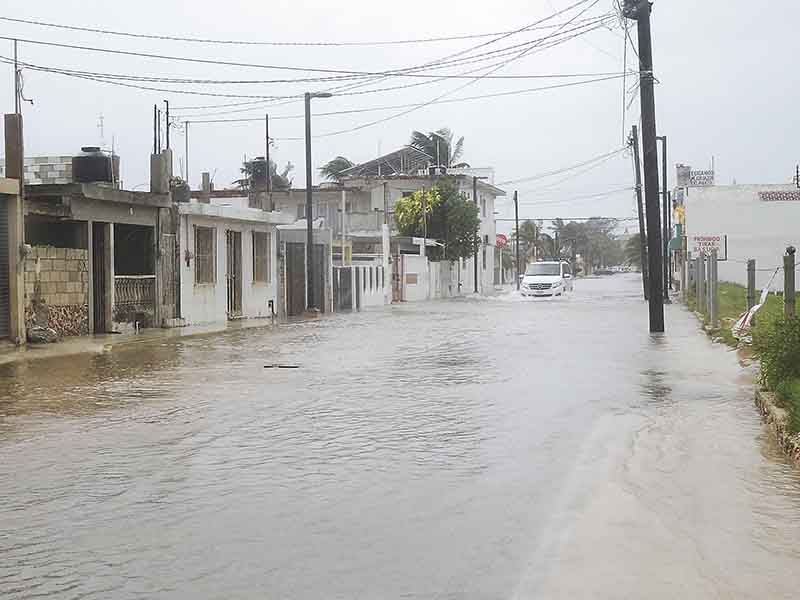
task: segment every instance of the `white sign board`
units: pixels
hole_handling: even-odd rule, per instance
[[[714,250],[716,250],[718,259],[722,261],[727,260],[727,235],[721,234],[694,234],[689,236],[688,247],[693,257],[704,256],[710,256]]]
[[[697,187],[714,186],[715,175],[713,170],[707,170],[705,171],[691,171],[690,176],[689,187]]]

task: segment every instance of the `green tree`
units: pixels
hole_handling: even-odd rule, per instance
[[[285,190],[291,188],[292,182],[289,176],[295,166],[289,161],[279,173],[277,165],[274,161],[270,160],[270,169],[272,188],[274,190]],[[258,175],[257,171],[264,161],[251,160],[244,163],[240,170],[243,177],[233,182],[238,188],[244,191],[248,191],[254,187],[254,177]]]
[[[475,204],[465,199],[451,180],[445,179],[440,181],[433,188],[418,191],[407,197],[399,199],[395,207],[395,218],[400,234],[406,236],[421,237],[427,233],[427,238],[439,241],[443,246],[429,250],[429,255],[434,259],[454,260],[471,257],[481,245],[478,233],[480,225],[479,210]]]
[[[413,131],[410,142],[410,146],[427,154],[436,160],[438,156],[439,165],[448,167],[459,168],[470,167],[467,163],[457,161],[463,156],[464,142],[463,136],[454,142],[454,134],[450,129],[445,127],[433,132],[425,133],[418,131]]]
[[[629,265],[636,268],[641,268],[641,234],[638,233],[632,236],[624,243],[624,252],[625,262]]]
[[[319,170],[320,174],[327,180],[332,181],[341,182],[342,172],[356,165],[347,158],[340,155],[324,164]]]

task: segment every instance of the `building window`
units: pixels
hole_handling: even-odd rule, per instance
[[[195,226],[195,284],[212,284],[216,282],[216,229],[208,227]]]
[[[271,283],[271,234],[266,232],[253,232],[253,282],[266,283]]]
[[[485,246],[484,246],[482,250],[482,266],[483,270],[487,270],[487,250]]]
[[[481,213],[482,217],[486,217],[486,200],[483,198],[481,198]]]

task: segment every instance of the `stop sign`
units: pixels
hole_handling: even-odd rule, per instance
[[[508,239],[506,235],[502,234],[497,234],[496,237],[496,247],[503,247],[507,245],[508,243]]]

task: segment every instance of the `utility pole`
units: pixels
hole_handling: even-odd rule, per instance
[[[305,131],[306,185],[306,206],[305,211],[307,230],[306,256],[307,294],[307,310],[312,311],[316,306],[314,300],[314,285],[313,236],[313,212],[312,169],[311,130],[311,94],[306,92],[304,97],[305,105]]]
[[[191,190],[191,186],[189,184],[189,121],[185,121],[185,181],[188,186]]]
[[[270,148],[269,121],[269,114],[265,114],[265,154],[267,174],[267,178],[266,182],[268,199],[267,202],[269,211],[273,211],[274,209],[272,198],[272,175],[271,171]]]
[[[635,177],[636,183],[637,209],[640,234],[641,260],[642,277],[644,298],[647,302],[649,296],[648,262],[647,257],[647,239],[644,214],[644,206],[642,194],[641,172],[639,152],[638,131],[638,127],[634,124],[632,131],[630,142],[633,152]]]
[[[669,291],[669,251],[668,246],[670,237],[669,212],[669,193],[667,189],[667,136],[657,136],[656,139],[662,142],[662,206],[663,210],[662,223],[663,228],[662,235],[663,259],[664,303],[670,304]]]
[[[166,136],[166,149],[170,149],[170,131],[169,108],[169,101],[164,99],[165,107],[165,114]]]
[[[479,293],[478,282],[478,250],[476,245],[473,259],[474,267],[474,293]],[[473,176],[473,197],[476,207],[478,206],[478,202],[477,185],[478,178],[475,176]],[[438,159],[438,139],[437,141],[437,161]]]
[[[18,62],[18,42],[15,38],[13,42],[14,64],[14,79],[15,101],[15,114],[20,114],[21,110],[20,101],[20,82]]]
[[[642,125],[646,218],[648,237],[649,289],[649,328],[651,333],[663,333],[665,329],[664,319],[663,292],[664,283],[662,265],[663,256],[660,232],[661,227],[658,200],[659,184],[654,87],[650,17],[651,8],[649,0],[625,0],[624,17],[637,21],[640,64],[640,97]]]
[[[156,104],[154,104],[153,119],[153,153],[154,155],[158,154],[158,125],[159,125],[158,121],[159,117],[158,112],[158,108]]]
[[[516,271],[515,275],[517,292],[520,290],[520,265],[519,242],[519,210],[518,193],[516,190],[514,193],[515,219],[515,255]]]

